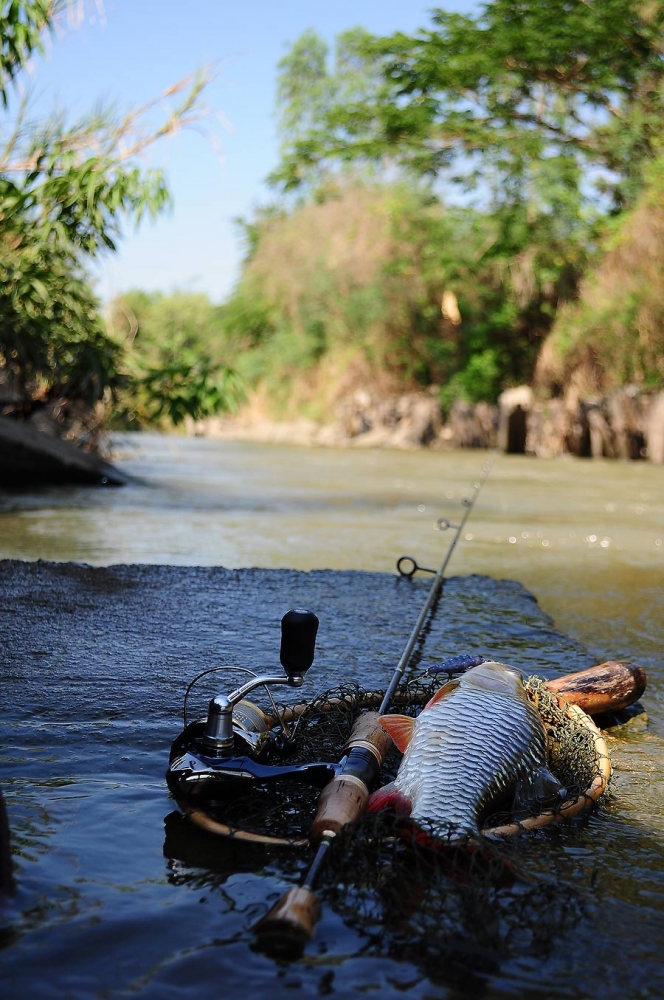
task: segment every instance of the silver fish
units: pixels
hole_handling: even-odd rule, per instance
[[[399,813],[410,815],[415,822],[432,824],[434,832],[460,838],[478,834],[480,822],[494,804],[515,791],[519,783],[527,782],[534,773],[546,772],[546,737],[540,716],[528,698],[518,671],[490,660],[471,669],[457,682],[451,682],[438,691],[416,719],[397,715],[384,716],[379,720],[404,755],[394,781],[380,789],[369,798],[368,810],[375,811],[391,804]]]

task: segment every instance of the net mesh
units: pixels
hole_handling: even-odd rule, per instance
[[[284,705],[277,706],[288,720],[295,737],[291,751],[279,763],[337,762],[359,713],[365,710],[379,708],[384,692],[367,690],[355,684],[345,684],[324,692],[309,702],[295,708]],[[306,838],[315,813],[320,789],[288,780],[283,780],[242,790],[236,798],[210,802],[205,809],[214,819],[235,829],[270,835],[299,843]],[[539,678],[531,677],[525,683],[526,692],[538,709],[547,733],[549,769],[567,791],[567,799],[576,797],[589,787],[598,772],[598,761],[592,732],[560,707]],[[403,685],[393,698],[393,705],[400,713],[415,716],[439,686],[439,681],[429,681],[415,678]],[[512,811],[496,812],[484,819],[483,828],[522,821],[541,812],[547,803],[535,800],[519,813]],[[402,755],[393,746],[384,761],[380,782],[385,783],[394,779]],[[371,824],[374,820],[369,816],[362,822]],[[452,839],[454,831],[450,830],[448,836]],[[369,829],[366,836],[374,836]]]
[[[469,975],[480,983],[510,957],[542,959],[560,935],[570,932],[586,915],[585,893],[564,879],[526,873],[522,840],[517,851],[515,837],[498,841],[481,835],[465,846],[449,845],[456,831],[427,830],[425,823],[414,827],[388,811],[364,815],[358,823],[345,829],[334,839],[315,891],[363,941],[362,954],[411,962],[433,980],[470,988]],[[290,762],[337,761],[359,712],[378,708],[383,693],[347,684],[324,693],[291,713],[296,720],[296,747]],[[315,812],[320,790],[285,782],[261,787],[212,809],[222,821],[244,829],[265,832],[301,843],[306,837]],[[538,677],[526,681],[526,692],[538,709],[546,731],[550,769],[572,797],[589,787],[599,770],[594,734],[559,705]],[[398,691],[393,704],[400,713],[416,715],[440,684],[414,679]],[[298,880],[311,859],[288,851],[271,860],[291,882]],[[486,818],[485,825],[520,822],[542,809],[542,803],[533,803],[531,813],[504,813]],[[381,780],[386,783],[396,775],[401,755],[392,747],[384,763]],[[526,834],[532,840],[544,835],[537,831]]]
[[[466,987],[469,967],[481,975],[491,974],[509,956],[544,958],[556,937],[574,928],[585,914],[585,900],[577,888],[556,880],[527,877],[519,867],[513,843],[501,846],[480,840],[473,850],[443,850],[422,844],[415,831],[398,830],[387,815],[365,815],[357,828],[336,838],[319,894],[365,942],[364,953],[415,963],[435,981],[442,975],[449,984],[456,968]]]

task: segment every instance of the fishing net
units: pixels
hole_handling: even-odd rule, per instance
[[[334,842],[319,894],[365,942],[362,954],[413,962],[434,981],[454,982],[455,974],[467,990],[469,969],[480,977],[494,973],[505,959],[515,956],[542,959],[560,934],[571,931],[586,914],[584,895],[577,888],[557,879],[527,876],[516,856],[514,841],[499,847],[481,837],[473,850],[447,849],[424,844],[417,831],[406,829],[385,814],[366,815],[355,830],[342,833]]]
[[[226,794],[223,801],[210,800],[206,805],[206,813],[214,820],[229,827],[230,835],[247,832],[279,838],[298,846],[305,842],[316,810],[320,789],[286,779],[264,785],[257,784],[230,799]],[[296,707],[281,705],[276,706],[294,731],[291,752],[273,763],[300,764],[325,761],[337,762],[359,713],[379,707],[384,692],[367,690],[355,684],[345,684],[324,692],[309,702]],[[550,770],[567,791],[567,803],[581,799],[599,772],[599,765],[596,741],[592,731],[577,717],[559,706],[555,697],[548,693],[542,680],[533,676],[525,682],[526,692],[538,709],[546,730]],[[401,686],[391,703],[400,713],[416,716],[438,687],[440,681],[415,678]],[[553,815],[547,803],[536,799],[518,814],[512,810],[493,813],[483,819],[483,829],[503,828],[506,824],[515,824],[527,830],[531,817]],[[395,777],[402,756],[393,746],[385,759],[380,781],[386,783]],[[450,830],[448,836],[453,839],[456,831]]]
[[[541,959],[560,935],[571,931],[586,914],[585,896],[579,887],[551,874],[526,872],[522,840],[481,836],[460,847],[455,831],[415,826],[387,811],[364,815],[358,823],[345,829],[334,839],[317,888],[318,895],[363,941],[362,954],[411,962],[433,980],[469,987],[469,969],[479,982],[511,957]],[[271,853],[269,864],[292,883],[298,882],[311,857],[304,849],[320,790],[286,781],[245,791],[232,802],[209,803],[210,814],[234,829],[278,836],[302,850]],[[604,767],[598,755],[596,730],[556,701],[539,678],[529,678],[524,687],[538,710],[546,730],[549,768],[567,790],[567,801],[582,801]],[[347,684],[325,692],[298,708],[278,706],[295,726],[295,748],[287,762],[338,761],[359,712],[379,707],[383,693]],[[555,811],[547,802],[533,802],[529,810],[503,812],[483,818],[483,828],[523,830],[533,849],[545,834],[528,827],[528,821],[554,816]],[[416,716],[440,683],[416,678],[399,689],[392,704],[401,713]],[[402,757],[393,746],[384,763],[381,782],[393,780]]]

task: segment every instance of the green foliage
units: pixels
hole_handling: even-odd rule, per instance
[[[213,358],[220,358],[222,353],[222,332],[221,309],[212,303],[205,294],[177,291],[169,294],[131,290],[116,298],[111,304],[109,310],[109,324],[116,337],[121,338],[128,348],[148,363],[155,361],[163,350],[176,345],[186,349],[208,354]]]
[[[51,0],[34,0],[30,3],[23,3],[18,0],[0,0],[0,100],[5,108],[8,104],[8,89],[17,74],[32,54],[42,49],[42,33],[50,24],[57,5]]]
[[[337,109],[348,104],[360,105],[371,97],[380,85],[379,64],[371,52],[372,35],[364,29],[359,27],[341,33],[336,39],[333,64],[330,68],[330,52],[326,43],[311,29],[305,31],[279,63],[277,85],[277,106],[279,126],[282,139],[282,164],[270,178],[271,182],[287,191],[303,188],[318,198],[327,196],[329,185],[329,171],[319,155],[318,134],[323,122],[331,122],[338,113]],[[343,148],[339,148],[335,154],[338,163],[344,160]],[[290,155],[293,148],[298,150],[297,156]]]
[[[384,38],[362,36],[355,39],[355,55],[363,60],[366,84],[358,99],[351,99],[343,88],[327,84],[332,100],[314,105],[302,128],[287,132],[284,158],[273,179],[287,190],[302,182],[311,171],[326,172],[349,162],[398,163],[415,174],[433,176],[454,167],[467,183],[491,183],[498,200],[537,196],[537,166],[543,158],[562,178],[583,161],[602,166],[604,186],[613,183],[609,172],[619,173],[615,199],[624,200],[627,182],[662,141],[662,35],[664,8],[661,2],[637,3],[632,0],[492,0],[474,17],[434,10],[431,27],[410,36],[400,33]],[[307,99],[300,91],[299,105]]]
[[[249,378],[288,380],[298,365],[314,373],[350,346],[349,365],[362,358],[365,382],[389,374],[400,388],[439,382],[443,400],[494,398],[503,387],[531,379],[540,351],[558,315],[569,316],[583,274],[601,252],[610,229],[606,217],[636,203],[663,139],[664,3],[629,0],[490,0],[472,17],[434,9],[429,28],[379,39],[359,29],[340,36],[333,52],[310,30],[295,44],[279,66],[278,101],[283,159],[270,179],[288,200],[300,194],[294,213],[272,225],[256,219],[250,258],[235,298],[249,303],[259,287],[269,320],[251,342]],[[619,341],[638,343],[615,369],[623,373],[653,371],[642,346],[654,344],[652,309],[647,321],[639,304],[654,297],[632,283],[609,319],[604,312],[596,328],[616,329],[614,360],[620,356]],[[362,210],[374,220],[375,246],[365,248],[375,267],[337,266],[341,242],[361,242],[362,223],[350,228],[328,211],[330,203],[345,205],[360,177],[378,196]],[[440,181],[465,188],[464,207],[442,207]],[[454,292],[462,319],[457,325],[440,318],[440,296]],[[316,238],[309,236],[312,202],[320,206]],[[583,339],[559,322],[559,343]],[[389,219],[389,235],[375,224],[380,212]],[[302,256],[292,251],[296,231]]]
[[[243,385],[237,373],[221,361],[228,351],[224,336],[221,309],[210,302],[206,295],[182,292],[167,295],[133,290],[114,300],[110,307],[109,320],[116,337],[123,342],[123,385],[112,415],[113,425],[124,427],[145,427],[153,424],[178,426],[188,418],[198,420],[235,409],[244,398]]]
[[[30,55],[41,50],[44,33],[51,31],[59,14],[67,8],[66,0],[0,0],[0,97],[6,118],[0,121],[0,382],[8,384],[13,401],[2,412],[27,417],[34,408],[49,406],[52,413],[64,413],[62,401],[74,399],[89,409],[115,395],[126,380],[122,372],[122,348],[106,333],[85,270],[87,263],[104,251],[114,251],[124,217],[139,221],[146,214],[155,216],[170,202],[163,175],[157,171],[145,171],[134,165],[137,154],[149,144],[196,115],[196,102],[205,81],[201,78],[173,85],[168,94],[183,94],[180,106],[158,128],[145,132],[140,111],[117,119],[103,108],[70,125],[60,114],[39,125],[29,125],[23,103],[14,110],[15,96],[12,85],[23,70]]]
[[[603,242],[601,256],[582,283],[578,302],[569,305],[558,313],[553,329],[542,350],[537,367],[537,379],[549,392],[558,392],[571,381],[593,393],[604,392],[630,382],[653,389],[664,384],[664,157],[651,162],[645,173],[645,185],[635,207],[615,220]]]
[[[97,309],[97,303],[76,255],[42,239],[38,231],[30,232],[27,228],[24,233],[0,236],[0,379],[13,385],[21,398],[16,410],[29,413],[35,403],[42,404],[50,398],[77,398],[90,408],[102,398],[107,388],[115,389],[119,383],[118,368],[120,349],[105,333]]]
[[[115,421],[128,425],[144,426],[163,422],[164,418],[174,427],[188,419],[197,420],[213,416],[223,411],[235,410],[244,396],[242,384],[233,369],[214,365],[208,357],[190,349],[181,346],[177,348],[164,349],[156,366],[135,369],[128,381],[124,407],[119,409]]]
[[[448,414],[453,403],[457,398],[472,403],[483,401],[495,401],[500,391],[504,368],[504,361],[500,348],[489,347],[471,355],[464,368],[454,374],[450,380],[440,389],[440,400],[444,412]]]
[[[428,190],[412,184],[356,184],[338,188],[334,198],[306,203],[257,223],[255,247],[237,290],[221,311],[224,340],[232,362],[248,386],[262,386],[276,415],[292,414],[304,407],[312,416],[327,417],[339,391],[357,383],[405,390],[438,383],[444,398],[495,399],[502,388],[530,378],[540,343],[550,328],[558,300],[572,290],[583,251],[576,243],[564,240],[558,219],[529,220],[525,209],[517,206],[486,214],[464,207],[444,208]],[[444,293],[455,293],[462,319],[458,326],[442,315],[441,302]]]

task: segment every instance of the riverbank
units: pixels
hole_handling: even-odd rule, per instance
[[[379,395],[364,391],[355,392],[339,403],[333,420],[323,425],[307,418],[275,421],[255,399],[238,414],[187,422],[188,433],[222,440],[324,447],[415,449],[420,448],[497,448],[506,453],[549,458],[565,454],[591,458],[647,459],[657,464],[664,463],[664,393],[647,393],[629,386],[602,397],[587,397],[571,391],[563,399],[539,399],[530,387],[524,386],[504,391],[497,405],[456,401],[445,419],[437,390],[397,395]]]

